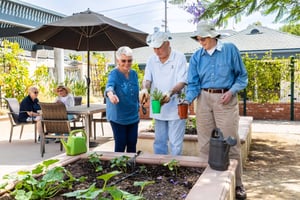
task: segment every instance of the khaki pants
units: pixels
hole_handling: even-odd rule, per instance
[[[203,158],[208,160],[209,150],[209,143],[212,131],[215,128],[219,128],[223,132],[224,138],[231,136],[237,139],[237,145],[230,147],[229,158],[231,159],[235,159],[239,162],[236,171],[236,185],[238,186],[242,185],[242,169],[240,145],[240,141],[238,133],[239,121],[239,116],[238,101],[236,96],[232,97],[231,101],[226,105],[219,103],[222,94],[210,93],[202,90],[200,95],[197,99],[196,120],[198,136],[198,140],[200,151],[200,156]]]

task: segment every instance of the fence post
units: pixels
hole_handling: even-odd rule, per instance
[[[244,89],[243,98],[243,115],[246,116],[247,116],[246,104],[247,100],[247,91],[248,90]]]
[[[290,120],[293,121],[294,121],[294,102],[295,98],[294,97],[294,79],[295,63],[294,56],[291,56],[290,61],[290,65],[289,63],[291,74],[291,87],[290,102],[291,102],[290,105]]]

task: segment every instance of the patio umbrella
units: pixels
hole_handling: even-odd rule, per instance
[[[48,46],[79,51],[87,51],[87,105],[89,108],[90,78],[90,51],[114,51],[123,46],[128,46],[131,48],[136,48],[146,46],[146,38],[148,34],[132,27],[114,20],[103,15],[89,10],[71,15],[54,22],[42,25],[41,27],[19,33],[19,35],[23,36],[40,45]]]

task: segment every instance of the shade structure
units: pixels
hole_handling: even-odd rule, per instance
[[[19,33],[19,35],[23,36],[40,45],[42,45],[54,47],[79,51],[87,51],[87,105],[89,108],[90,100],[90,57],[90,51],[114,51],[123,46],[128,46],[131,48],[136,48],[146,46],[146,38],[148,34],[132,27],[114,20],[103,15],[92,11],[88,9],[87,11],[76,13],[51,23],[42,25],[41,27]]]

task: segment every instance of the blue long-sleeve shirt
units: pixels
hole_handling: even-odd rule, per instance
[[[236,46],[231,43],[223,43],[219,41],[217,43],[216,49],[212,55],[208,54],[206,50],[202,48],[195,52],[192,56],[189,63],[188,76],[188,83],[186,93],[186,100],[191,103],[197,96],[201,94],[201,89],[205,88],[224,89],[229,89],[232,93],[234,95],[239,91],[243,89],[247,86],[248,82],[248,77],[247,72],[241,58],[240,53]]]
[[[135,123],[139,121],[139,89],[138,78],[137,74],[134,70],[130,70],[128,80],[124,74],[120,72],[116,67],[110,72],[106,86],[105,95],[109,91],[111,91],[117,95],[120,101],[116,104],[112,104],[109,99],[106,99],[106,103],[107,105],[106,110],[107,120],[124,125]]]
[[[39,104],[39,101],[36,97],[33,101],[29,95],[25,97],[20,104],[20,111],[18,119],[18,121],[22,122],[26,122],[28,117],[31,117],[26,113],[32,111],[36,113],[37,113],[38,110],[41,110],[41,108]]]

